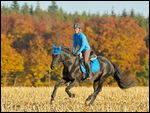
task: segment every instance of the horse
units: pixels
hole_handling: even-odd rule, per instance
[[[53,51],[52,58],[51,69],[53,69],[57,66],[61,64],[63,64],[64,68],[63,69],[63,77],[56,83],[52,92],[51,97],[50,103],[52,104],[56,95],[56,92],[59,86],[60,86],[63,84],[69,83],[70,84],[66,86],[65,91],[68,95],[71,98],[75,97],[75,94],[71,93],[69,90],[75,86],[77,84],[85,82],[82,79],[82,72],[80,68],[80,58],[72,53],[70,50],[64,47],[59,46],[58,48],[55,46],[53,46],[54,51],[58,54],[55,55]],[[99,71],[95,73],[94,72],[92,76],[93,78],[89,81],[93,82],[93,84],[94,92],[90,95],[89,95],[85,101],[85,105],[92,105],[95,100],[97,96],[102,90],[102,86],[107,77],[111,76],[112,75],[115,80],[120,88],[123,89],[129,88],[133,82],[132,80],[125,81],[123,80],[123,76],[118,66],[103,56],[98,56],[97,58],[99,62],[101,67]]]

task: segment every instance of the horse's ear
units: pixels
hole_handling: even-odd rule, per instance
[[[52,44],[52,47],[55,48],[56,48],[55,44]]]

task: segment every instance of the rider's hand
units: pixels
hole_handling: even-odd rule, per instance
[[[82,57],[82,53],[81,52],[78,56],[81,58]]]

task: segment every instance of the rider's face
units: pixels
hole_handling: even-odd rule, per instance
[[[77,35],[80,31],[80,29],[79,28],[75,28],[74,30]]]

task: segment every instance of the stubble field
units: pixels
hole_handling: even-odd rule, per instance
[[[53,87],[40,87],[36,88],[30,87],[2,87],[1,90],[1,110],[2,112],[11,111],[25,111],[29,112],[30,111],[34,111],[39,112],[37,111],[45,112],[49,111],[50,112],[56,111],[55,112],[59,111],[63,112],[72,111],[82,112],[89,111],[97,111],[101,112],[118,111],[116,112],[127,111],[148,112],[149,110],[149,91],[148,87],[135,87],[124,90],[119,89],[119,87],[103,87],[103,91],[99,93],[93,105],[89,106],[85,106],[84,102],[87,97],[93,92],[93,88],[91,87],[75,87],[71,89],[71,92],[76,93],[75,98],[69,98],[67,94],[65,92],[65,87],[60,87],[57,92],[55,100],[53,104],[54,105],[50,105],[50,94],[52,93]]]

